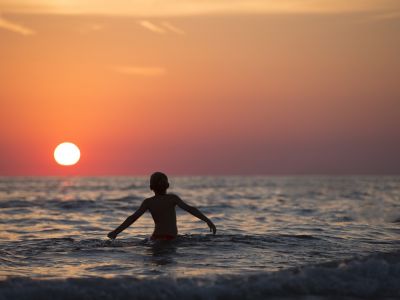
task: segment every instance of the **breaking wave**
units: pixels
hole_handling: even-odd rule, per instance
[[[246,275],[235,275],[231,276],[221,275],[209,277],[193,277],[179,278],[163,277],[151,279],[142,279],[131,277],[99,278],[85,278],[53,279],[49,280],[20,277],[9,277],[0,282],[0,299],[165,299],[263,299],[278,298],[291,299],[309,296],[320,298],[331,297],[364,298],[400,298],[400,290],[398,286],[400,279],[400,252],[375,254],[362,258],[355,258],[347,260],[307,266],[275,272],[269,272]]]

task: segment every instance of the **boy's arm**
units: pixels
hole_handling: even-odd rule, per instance
[[[139,218],[140,218],[147,209],[147,206],[146,201],[143,201],[140,207],[136,211],[135,213],[130,216],[119,226],[113,231],[109,232],[107,236],[112,239],[115,239],[117,235],[128,227],[133,223]]]
[[[191,206],[187,204],[181,199],[178,197],[177,196],[176,204],[181,208],[188,212],[194,216],[205,222],[206,222],[210,229],[213,233],[215,236],[216,230],[216,228],[212,221],[209,219],[195,207]]]

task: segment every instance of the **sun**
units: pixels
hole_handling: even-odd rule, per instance
[[[74,165],[79,161],[80,157],[80,151],[78,147],[74,144],[69,142],[63,142],[56,147],[54,151],[54,158],[57,163],[64,166],[69,166]]]

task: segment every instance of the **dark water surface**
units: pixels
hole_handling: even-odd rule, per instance
[[[107,240],[106,234],[118,225],[139,206],[143,198],[151,196],[146,178],[134,177],[63,178],[15,178],[1,177],[0,185],[0,299],[42,297],[103,299],[134,298],[140,299],[159,298],[171,299],[180,298],[206,299],[235,298],[239,299],[309,297],[367,297],[393,298],[400,297],[400,177],[171,177],[172,190],[190,204],[195,205],[214,221],[218,229],[217,236],[210,235],[206,224],[177,208],[180,238],[173,242],[155,243],[148,240],[153,228],[151,216],[148,212],[114,241]]]

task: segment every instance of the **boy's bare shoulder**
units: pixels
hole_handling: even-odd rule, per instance
[[[145,202],[150,201],[156,197],[157,196],[154,196],[146,198],[142,201],[144,202],[147,201]]]
[[[167,194],[169,197],[175,201],[181,200],[181,199],[178,195],[171,193]]]
[[[156,196],[151,196],[153,197],[145,198],[142,203],[144,205],[148,205],[155,197]]]
[[[160,202],[158,201],[164,201],[168,202],[172,204],[172,203],[176,205],[181,201],[182,201],[180,197],[175,194],[172,194],[168,193],[168,194],[160,196],[161,195],[155,195],[151,197],[147,198],[143,200],[143,205],[148,208],[153,206],[154,205],[158,205],[156,204]]]
[[[151,197],[147,198],[143,200],[143,203],[148,203],[153,201],[159,198],[166,198],[172,200],[179,200],[181,199],[178,195],[169,193],[161,196],[159,195],[155,195]]]

